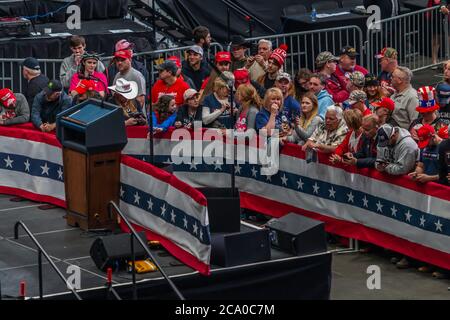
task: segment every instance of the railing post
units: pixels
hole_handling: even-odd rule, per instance
[[[38,268],[39,286],[39,297],[41,301],[43,298],[43,283],[42,266],[42,252],[39,248],[38,253]]]
[[[130,233],[130,242],[132,257],[132,273],[133,291],[133,300],[137,300],[138,299],[137,290],[136,278],[135,267],[135,258],[134,241],[134,237],[133,233]]]

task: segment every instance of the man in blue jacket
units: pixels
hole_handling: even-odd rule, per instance
[[[51,80],[45,88],[35,97],[32,109],[31,120],[35,127],[44,132],[48,132],[53,131],[56,127],[56,115],[67,108],[71,107],[72,103],[72,98],[63,91],[62,83],[58,80]]]
[[[316,95],[318,99],[318,114],[323,120],[325,117],[326,111],[329,106],[334,105],[334,102],[331,96],[325,88],[326,83],[326,79],[323,75],[317,74],[312,74],[310,81],[310,91]]]

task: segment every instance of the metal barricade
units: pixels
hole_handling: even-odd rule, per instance
[[[0,60],[0,88],[10,88],[14,92],[22,92],[26,82],[22,75],[22,68],[21,64],[24,59],[2,58]],[[39,59],[40,64],[42,73],[46,75],[50,79],[59,79],[59,75],[62,59]]]
[[[178,56],[183,62],[185,51],[191,47],[189,45],[184,47],[180,47],[164,49],[153,51],[137,53],[133,55],[144,64],[149,72],[149,79],[146,79],[148,90],[158,77],[158,73],[155,67],[169,56]],[[9,88],[14,92],[22,92],[26,82],[22,75],[22,69],[21,64],[24,59],[6,58],[0,58],[0,88]],[[38,59],[41,67],[42,73],[46,75],[49,79],[59,79],[60,75],[60,67],[62,63],[63,59]],[[216,52],[223,50],[223,46],[218,43],[212,43],[207,54],[213,57]],[[112,56],[100,58],[107,68],[111,60]]]
[[[394,47],[399,53],[398,60],[400,65],[408,67],[413,71],[424,69],[443,62],[449,58],[449,18],[440,12],[440,7],[432,7],[380,21],[367,30],[366,59],[366,65],[372,72],[376,74],[381,71],[379,64],[375,57],[384,47]]]
[[[364,38],[362,30],[357,26],[353,25],[342,27],[308,31],[294,33],[248,38],[247,41],[256,42],[261,39],[272,41],[274,49],[283,43],[287,45],[288,49],[286,61],[284,68],[287,72],[293,75],[301,68],[307,68],[311,70],[315,70],[315,58],[320,52],[329,51],[334,54],[338,54],[341,48],[348,45],[356,48],[361,53],[363,49]]]

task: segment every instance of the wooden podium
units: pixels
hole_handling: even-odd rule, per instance
[[[67,208],[67,223],[72,226],[79,226],[82,230],[99,229],[113,229],[118,225],[115,215],[110,217],[107,208],[109,201],[119,203],[120,187],[120,173],[121,151],[127,142],[125,127],[121,109],[111,104],[92,99],[60,113],[57,118],[57,136],[63,146],[63,156],[65,191]]]

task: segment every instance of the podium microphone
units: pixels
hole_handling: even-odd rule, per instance
[[[107,86],[103,80],[97,77],[92,75],[88,75],[87,77],[83,74],[79,73],[79,77],[80,79],[93,80],[100,82],[102,84],[104,91],[104,95],[101,100],[101,107],[104,108],[104,101],[106,100],[107,92]]]

